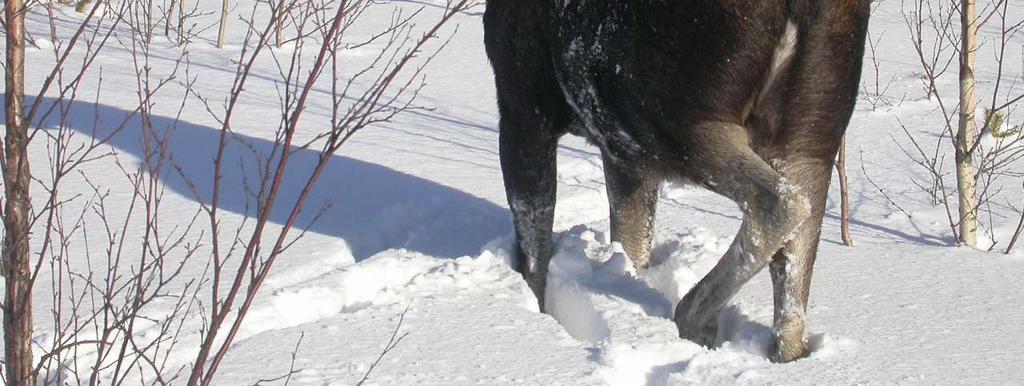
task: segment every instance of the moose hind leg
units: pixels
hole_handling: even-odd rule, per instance
[[[619,164],[603,152],[603,162],[610,208],[611,240],[622,244],[627,254],[638,268],[647,268],[650,263],[650,255],[653,239],[653,229],[660,179],[650,173]]]
[[[787,85],[791,92],[782,108],[784,140],[780,147],[788,150],[780,170],[809,199],[811,214],[772,261],[771,270],[774,288],[775,308],[774,326],[775,344],[771,359],[778,362],[788,362],[808,354],[805,339],[805,313],[826,198],[835,156],[854,109],[861,70],[870,9],[869,2],[815,2],[820,17],[803,21],[801,37],[804,43],[793,63],[793,71]]]
[[[696,177],[713,191],[731,198],[743,208],[744,218],[739,231],[729,249],[713,269],[688,292],[676,307],[675,320],[681,337],[711,347],[716,343],[718,316],[731,297],[752,277],[766,265],[774,253],[780,249],[785,240],[808,216],[808,205],[802,193],[792,185],[749,147],[746,140],[746,130],[741,126],[729,123],[709,123],[696,129],[699,137],[694,140],[696,149],[700,149],[692,160]]]
[[[804,357],[809,353],[806,340],[806,326],[805,317],[814,258],[813,252],[809,253],[803,244],[810,242],[804,238],[809,237],[808,226],[804,226],[792,242],[790,242],[774,256],[770,264],[770,270],[772,279],[774,304],[773,341],[769,358],[774,362],[784,363]],[[818,232],[814,232],[815,240]]]
[[[788,362],[806,356],[808,352],[805,336],[805,316],[810,286],[831,175],[832,164],[829,159],[814,160],[806,158],[798,161],[790,160],[784,163],[783,173],[793,185],[798,187],[808,199],[810,207],[810,214],[771,261],[770,268],[774,291],[774,318],[773,329],[775,341],[770,359],[777,362]]]

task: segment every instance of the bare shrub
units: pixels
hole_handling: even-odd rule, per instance
[[[913,0],[909,9],[905,6],[902,11],[922,73],[921,78],[927,97],[936,103],[944,122],[936,141],[922,144],[901,121],[901,129],[913,146],[909,149],[901,146],[905,154],[927,173],[927,181],[911,181],[928,194],[933,204],[942,204],[946,212],[951,232],[958,244],[976,245],[977,219],[987,215],[989,222],[988,233],[995,247],[995,235],[991,233],[994,213],[992,204],[1002,192],[1002,178],[1013,173],[1011,166],[1023,156],[1020,136],[995,137],[1000,128],[997,120],[1005,122],[1006,116],[1024,97],[1016,80],[1006,85],[1007,79],[1017,79],[1021,74],[1006,74],[1004,65],[1008,59],[1006,51],[1012,37],[1024,30],[1024,21],[1008,21],[1008,1],[1000,0],[988,4],[975,16],[973,2],[953,3]],[[987,90],[981,98],[987,105],[979,126],[973,109],[976,92],[974,82],[974,55],[979,49],[973,39],[978,29],[989,23],[998,24],[997,34],[986,48],[992,53],[995,66],[995,81],[991,90]],[[959,64],[958,80],[961,87],[958,102],[950,103],[944,99],[940,89],[941,80],[950,74],[954,62]],[[947,140],[954,151],[955,167],[947,171],[948,159],[943,149]],[[954,188],[948,184],[950,173],[955,173],[957,182]],[[950,195],[958,202],[950,204]],[[965,10],[957,9],[962,4]]]
[[[310,225],[297,223],[300,213],[310,210],[306,199],[336,151],[356,133],[411,109],[423,85],[423,69],[448,42],[439,35],[455,15],[477,4],[469,0],[449,1],[440,17],[424,25],[415,24],[427,16],[394,6],[391,21],[369,36],[349,36],[348,31],[367,10],[388,5],[364,0],[280,0],[270,20],[257,21],[250,16],[232,87],[223,95],[204,95],[196,89],[187,49],[180,49],[171,69],[155,76],[151,51],[154,5],[149,1],[120,1],[115,9],[97,10],[115,3],[96,0],[69,38],[60,39],[53,4],[47,5],[55,65],[28,106],[19,87],[7,88],[6,99],[26,108],[9,110],[4,153],[4,271],[8,292],[4,301],[6,368],[1,374],[7,384],[83,384],[166,383],[210,384],[277,258],[301,239]],[[245,86],[258,60],[271,60],[280,71],[280,116],[271,154],[261,154],[259,181],[251,181],[252,216],[236,226],[224,227],[220,210],[225,147],[236,138],[234,115],[241,112]],[[191,213],[176,212],[170,222],[164,206],[165,178],[174,174],[192,183],[168,145],[188,101],[199,101],[221,124],[211,193],[191,184],[200,207]],[[95,78],[95,94],[86,95],[99,101],[105,92],[102,71],[92,65],[108,44],[119,44],[130,60],[135,80],[130,90],[121,87],[112,91],[137,95],[135,106],[113,123],[101,115],[98,101],[91,124],[72,111],[89,89],[82,85]],[[313,91],[328,86],[332,110],[329,126],[306,141],[297,141],[296,133]],[[154,127],[157,96],[171,87],[184,92],[171,127]],[[142,152],[137,163],[126,162],[110,142],[127,128],[140,131]],[[289,56],[281,57],[271,49],[281,15],[287,15],[295,32]],[[52,292],[45,294],[49,310],[47,319],[32,321],[33,289],[39,278],[49,279]],[[278,202],[285,174],[309,172],[297,199]],[[104,186],[88,169],[101,160],[120,171],[120,185]],[[296,150],[317,149],[320,158],[308,171],[286,168]],[[29,147],[33,142],[45,148],[45,174],[28,174]],[[376,54],[355,70],[342,56],[346,51],[373,46]],[[25,45],[19,18],[7,16],[4,24],[6,39]],[[290,214],[284,224],[271,224],[270,211],[286,205]],[[172,352],[196,352],[191,363],[175,363]],[[21,65],[6,65],[7,76],[24,78]],[[33,340],[32,329],[42,322],[50,332]],[[85,193],[67,189],[70,183],[89,187]],[[17,0],[6,4],[24,17]],[[208,101],[224,97],[222,110]],[[115,192],[128,191],[128,196],[114,199]]]

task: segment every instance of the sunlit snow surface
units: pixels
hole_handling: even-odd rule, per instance
[[[482,48],[481,8],[457,16],[458,32],[427,72],[428,84],[418,102],[432,109],[414,111],[360,133],[335,156],[311,205],[333,204],[305,238],[281,257],[221,368],[215,384],[242,385],[287,375],[295,350],[293,385],[350,385],[361,379],[388,341],[405,310],[400,334],[407,334],[371,374],[367,385],[561,385],[816,384],[1014,384],[1024,380],[1024,251],[1008,256],[953,247],[943,212],[909,179],[926,177],[896,145],[909,145],[896,120],[906,123],[917,139],[931,142],[943,123],[934,103],[925,99],[898,1],[881,1],[870,25],[874,37],[884,36],[878,48],[883,79],[895,79],[887,92],[898,104],[874,109],[862,101],[850,125],[848,140],[855,248],[840,246],[837,203],[829,202],[808,312],[811,357],[780,366],[766,360],[772,314],[770,282],[764,273],[754,278],[720,317],[719,349],[710,350],[679,338],[670,316],[677,301],[713,266],[739,226],[740,214],[732,203],[699,189],[671,184],[662,187],[652,268],[638,271],[608,238],[607,204],[598,152],[578,138],[565,137],[559,150],[559,192],[555,236],[558,247],[549,278],[547,314],[538,314],[536,300],[510,264],[511,232],[497,154],[497,115],[491,71]],[[258,63],[232,128],[239,134],[226,184],[237,193],[244,187],[246,149],[268,149],[278,117],[277,69],[269,57]],[[90,136],[94,116],[113,123],[136,106],[133,72],[126,48],[114,42],[93,66],[103,74],[98,106],[93,104],[100,81],[97,71],[86,80],[90,91],[68,109],[80,142]],[[218,123],[194,100],[186,104],[169,146],[191,178],[208,182]],[[190,46],[191,76],[197,77],[197,91],[220,103],[231,84],[245,26],[234,20],[227,49],[212,47],[215,28]],[[33,11],[28,26],[43,48],[28,51],[29,95],[43,80],[53,60],[44,13]],[[164,227],[186,222],[199,205],[180,179],[165,178]],[[122,207],[131,194],[112,159],[93,162],[83,170],[93,183],[107,187]],[[438,17],[440,0],[393,2],[368,13],[352,34],[368,34],[390,17],[392,5],[410,10],[425,7],[422,18]],[[299,134],[309,140],[330,118],[330,99],[320,84]],[[175,83],[155,98],[156,123],[172,125],[183,93]],[[112,142],[121,162],[131,166],[141,157],[139,132],[130,129]],[[168,73],[179,50],[158,37],[151,62],[154,76]],[[193,315],[170,367],[185,365],[193,356],[199,315]],[[225,203],[224,227],[240,224],[248,207],[236,195]],[[1009,216],[991,220],[998,247],[1005,246],[1017,219]],[[992,88],[991,55],[980,55],[979,90]],[[1008,181],[999,205],[1020,205],[1020,182]],[[58,33],[66,37],[79,16],[69,9],[60,9]],[[38,285],[40,321],[50,312],[48,280]],[[379,46],[366,46],[344,53],[354,63],[365,63]],[[39,141],[32,149],[35,168],[45,168],[46,148]],[[66,194],[90,192],[84,180],[72,175]],[[293,167],[300,174],[316,154],[301,153]],[[955,76],[940,84],[948,100],[955,99]],[[1008,57],[1019,58],[1024,36],[1015,36]],[[911,216],[894,207],[867,179],[864,172]],[[1024,4],[1010,2],[1011,17],[1024,18]],[[44,343],[53,328],[44,324],[35,332]],[[1021,72],[1020,60],[1010,60],[1007,73]],[[236,13],[247,13],[252,1],[240,0]],[[272,214],[275,230],[288,213]],[[195,266],[184,273],[197,277],[205,267]],[[76,268],[86,270],[85,259],[77,259]],[[220,2],[201,3],[212,10]],[[874,76],[869,63],[864,77]]]

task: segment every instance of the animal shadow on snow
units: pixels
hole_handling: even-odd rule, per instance
[[[435,182],[374,164],[334,154],[307,201],[296,227],[303,228],[311,225],[309,231],[343,239],[347,242],[356,260],[362,260],[386,249],[401,248],[438,257],[455,257],[477,253],[486,242],[510,233],[507,211],[491,202]],[[212,200],[214,162],[221,130],[169,117],[152,116],[152,124],[154,136],[167,138],[164,149],[183,173],[163,172],[160,177],[165,186],[183,196],[208,203]],[[260,164],[276,152],[274,141],[261,138],[232,134],[225,145],[220,209],[255,218],[256,211],[251,191],[258,189]],[[131,111],[89,102],[64,102],[37,127],[54,130],[60,123],[61,108],[66,114],[68,127],[83,135],[104,138],[131,115]],[[318,150],[293,148],[279,195],[270,217],[273,223],[283,225],[321,154]],[[122,154],[127,153],[138,159],[145,157],[144,132],[137,114],[129,119],[127,125],[108,142]],[[57,101],[47,97],[40,108],[40,115]],[[189,185],[189,181],[195,186],[196,194]],[[319,218],[320,208],[326,208]],[[30,105],[34,98],[28,97]]]

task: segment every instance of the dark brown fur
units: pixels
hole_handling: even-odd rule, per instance
[[[739,203],[746,216],[732,247],[719,263],[677,306],[675,317],[681,336],[710,346],[716,343],[717,315],[731,296],[755,273],[771,262],[776,304],[775,327],[777,342],[773,360],[788,361],[806,354],[803,317],[833,160],[855,105],[869,11],[869,0],[683,0],[489,0],[485,16],[486,48],[495,72],[501,118],[500,152],[507,193],[516,226],[518,267],[543,306],[547,267],[552,251],[551,232],[555,195],[555,150],[559,136],[571,131],[587,138],[602,149],[611,204],[612,240],[621,242],[638,266],[647,265],[658,185],[664,178],[700,184]]]

